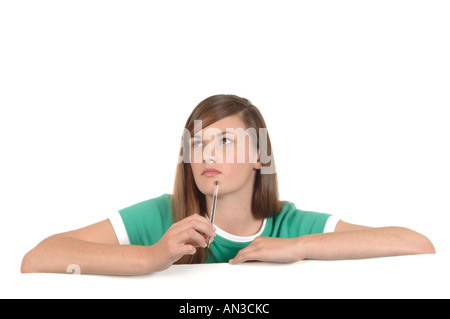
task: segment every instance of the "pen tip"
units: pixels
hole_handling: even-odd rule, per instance
[[[215,185],[218,185],[219,183],[219,181],[215,181]]]

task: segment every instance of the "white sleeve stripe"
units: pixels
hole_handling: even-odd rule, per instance
[[[116,214],[112,215],[109,219],[112,225],[120,245],[130,245],[130,243],[128,235],[125,226],[121,217],[119,213],[117,212]]]
[[[329,217],[324,228],[324,233],[334,232],[337,224],[340,220],[340,219],[332,215],[332,216]]]

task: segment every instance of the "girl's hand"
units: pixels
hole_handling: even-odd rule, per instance
[[[207,236],[211,237],[210,242],[212,242],[215,235],[215,229],[211,222],[198,214],[194,214],[176,223],[174,223],[155,245],[149,247],[151,251],[150,258],[149,256],[150,267],[152,271],[161,271],[168,268],[186,254],[195,254],[197,247],[206,247],[207,243]]]
[[[289,263],[298,261],[304,258],[300,252],[297,238],[291,238],[289,239],[283,238],[261,237],[257,237],[249,246],[239,251],[235,258],[228,261],[232,264],[241,263],[247,261],[263,261],[272,262]]]

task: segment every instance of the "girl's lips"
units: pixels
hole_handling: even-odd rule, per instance
[[[207,168],[209,169],[205,169],[202,173],[203,176],[208,176],[206,177],[215,176],[221,174],[221,172],[217,170],[212,168]]]
[[[205,172],[201,175],[209,177],[211,176],[215,176],[221,174],[220,172],[214,171],[207,171],[209,172]]]

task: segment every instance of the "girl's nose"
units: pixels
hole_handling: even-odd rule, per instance
[[[203,151],[203,160],[207,163],[212,163],[217,162],[218,159],[217,158],[215,154],[215,143],[211,142],[205,146],[205,147]]]

